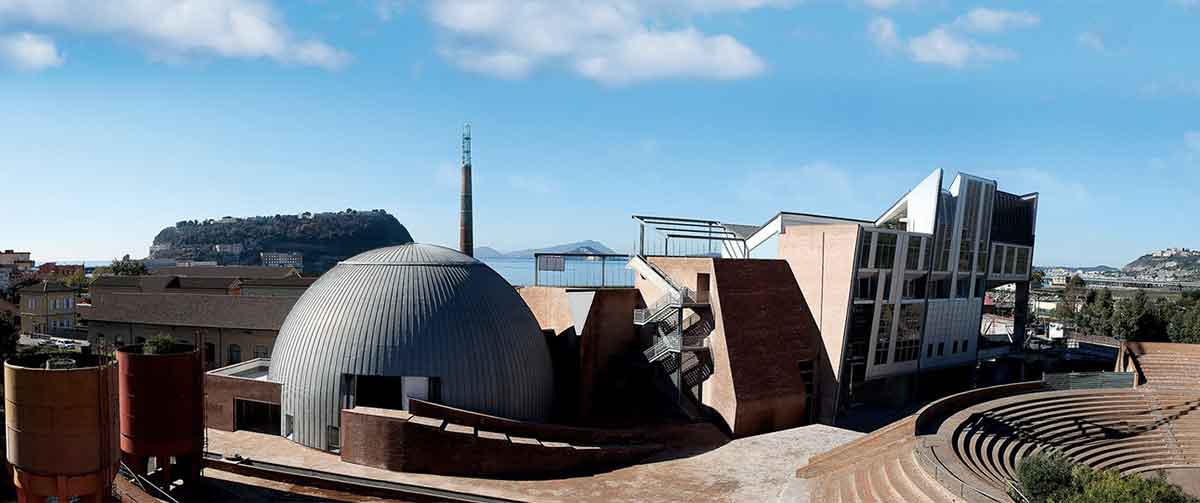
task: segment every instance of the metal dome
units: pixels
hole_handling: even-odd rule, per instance
[[[326,449],[328,427],[339,425],[340,411],[349,393],[348,376],[423,376],[437,379],[441,404],[522,420],[544,420],[550,412],[554,379],[549,354],[537,321],[513,287],[487,265],[454,250],[426,244],[407,244],[368,251],[340,263],[315,282],[295,304],[279,332],[269,370],[269,379],[282,384],[281,408],[284,435],[292,424],[293,440],[313,448]]]

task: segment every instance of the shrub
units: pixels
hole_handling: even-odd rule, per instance
[[[1061,454],[1056,452],[1047,453],[1041,452],[1025,458],[1018,464],[1017,474],[1021,491],[1033,503],[1043,503],[1051,501],[1051,497],[1068,486],[1072,483],[1072,462]]]
[[[167,354],[172,352],[175,344],[174,340],[171,336],[165,335],[156,335],[145,342],[143,346],[143,354]]]
[[[1070,460],[1058,453],[1039,453],[1022,460],[1018,467],[1018,477],[1021,489],[1032,503],[1199,503],[1197,499],[1189,497],[1178,487],[1168,483],[1162,475],[1152,479],[1136,476],[1122,477],[1118,472],[1109,470],[1098,471],[1082,465],[1073,465]]]

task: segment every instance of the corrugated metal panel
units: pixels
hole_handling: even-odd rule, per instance
[[[1085,372],[1073,373],[1048,373],[1044,375],[1043,380],[1050,388],[1057,390],[1084,389],[1108,389],[1133,388],[1136,374],[1129,372]]]
[[[523,420],[545,420],[551,408],[553,377],[549,354],[535,318],[511,285],[485,264],[452,250],[430,245],[410,244],[369,251],[345,261],[326,273],[299,299],[281,328],[271,361],[270,379],[283,384],[282,415],[294,415],[295,441],[314,448],[325,449],[327,426],[338,426],[343,375],[408,376],[439,377],[443,404]]]

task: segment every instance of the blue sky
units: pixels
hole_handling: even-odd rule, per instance
[[[37,260],[104,259],[128,253],[141,257],[158,230],[182,219],[382,207],[400,218],[418,241],[454,245],[457,238],[457,171],[460,125],[474,123],[476,243],[509,250],[591,238],[628,251],[637,236],[631,213],[669,214],[759,224],[781,209],[872,218],[935,167],[997,178],[1003,191],[1042,193],[1036,264],[1122,264],[1153,248],[1196,246],[1200,148],[1200,2],[1193,0],[1129,2],[956,2],[932,0],[522,0],[292,1],[242,0],[0,0],[0,169],[4,206],[0,248],[30,249]]]

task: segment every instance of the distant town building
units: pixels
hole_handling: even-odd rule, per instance
[[[83,264],[58,264],[55,262],[46,262],[38,266],[37,276],[45,280],[57,277],[63,277],[77,275],[83,275],[85,271]]]
[[[25,334],[42,334],[60,336],[76,327],[76,290],[58,282],[43,282],[20,289],[20,304],[21,332]]]
[[[0,291],[6,290],[10,288],[12,284],[12,276],[16,270],[13,267],[0,265]]]
[[[178,342],[202,345],[206,368],[211,369],[252,359],[269,357],[273,350],[276,336],[296,297],[266,297],[231,295],[211,295],[187,293],[109,293],[94,298],[92,306],[83,310],[82,317],[87,323],[89,343],[100,348],[139,344],[157,335],[170,335]]]
[[[268,267],[289,267],[301,270],[303,269],[303,254],[298,252],[288,252],[284,253],[276,252],[262,252],[260,255],[262,265]]]
[[[150,255],[152,257],[161,252],[168,251],[173,247],[168,243],[161,244],[155,244],[151,245],[149,249]]]
[[[218,266],[218,262],[214,261],[185,260],[175,262],[175,267],[209,267]]]
[[[81,318],[87,322],[89,342],[102,348],[141,343],[159,333],[173,336],[177,341],[203,345],[206,368],[213,368],[271,354],[277,330],[293,304],[316,278],[301,278],[296,270],[288,268],[245,266],[165,267],[154,274],[143,276],[108,276],[96,279],[90,287],[91,305],[80,308]]]
[[[27,271],[33,269],[34,263],[31,259],[31,252],[17,252],[11,249],[0,252],[0,266],[8,266],[13,268],[18,271]]]
[[[243,244],[239,243],[230,243],[228,244],[218,244],[214,245],[214,252],[221,254],[241,254],[244,250]]]

